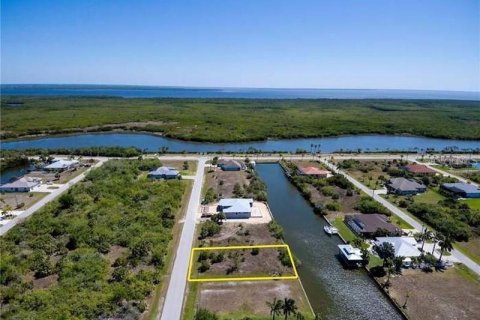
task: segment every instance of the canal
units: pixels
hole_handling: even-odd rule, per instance
[[[340,237],[326,235],[323,228],[326,223],[322,218],[314,214],[312,208],[285,176],[279,164],[258,164],[256,170],[261,179],[266,183],[268,192],[268,203],[276,220],[283,226],[285,233],[285,240],[291,247],[293,252],[303,265],[299,269],[299,273],[310,301],[315,311],[321,313],[324,319],[344,319],[354,320],[359,319],[374,320],[402,319],[395,307],[391,304],[364,270],[345,270],[336,257],[338,250],[337,246],[341,241]]]

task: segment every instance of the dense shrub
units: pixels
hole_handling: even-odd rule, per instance
[[[90,319],[138,317],[145,308],[143,301],[161,279],[163,261],[171,235],[171,227],[166,227],[164,220],[172,220],[179,209],[186,185],[180,181],[150,181],[139,177],[141,170],[160,165],[159,160],[111,160],[99,168],[91,171],[84,180],[72,187],[68,193],[44,207],[22,224],[16,226],[0,239],[0,282],[2,286],[2,318],[33,319]],[[57,274],[58,281],[41,290],[33,289],[28,275],[32,270],[37,278]],[[109,254],[114,246],[124,251],[111,265],[105,254]],[[142,271],[133,271],[136,265],[141,267],[152,266]]]

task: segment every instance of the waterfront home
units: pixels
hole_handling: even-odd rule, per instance
[[[226,198],[220,200],[217,207],[217,211],[223,213],[227,219],[247,219],[251,217],[253,204],[253,199],[231,198]]]
[[[432,169],[425,165],[421,164],[411,164],[406,166],[405,165],[405,170],[415,175],[420,175],[424,176],[429,175],[436,175],[437,173],[436,171]]]
[[[54,172],[61,172],[66,170],[70,170],[74,168],[79,166],[79,161],[77,160],[56,159],[54,159],[52,163],[48,165],[43,168],[45,171]]]
[[[402,265],[405,267],[411,267],[412,263],[412,258],[421,256],[421,252],[417,247],[417,240],[413,237],[377,237],[375,243],[376,246],[379,246],[386,242],[391,244],[394,247],[395,257],[402,257]]]
[[[217,162],[217,166],[221,168],[224,171],[238,171],[245,170],[246,168],[245,164],[241,161],[235,160],[228,160],[222,159]]]
[[[12,182],[0,186],[0,192],[28,192],[32,191],[35,187],[40,185],[41,183],[41,179],[37,178],[22,177],[22,178],[16,180]]]
[[[324,178],[329,176],[330,172],[326,170],[322,170],[318,168],[311,166],[307,166],[309,167],[298,167],[297,172],[298,175],[305,176],[309,176],[319,178]]]
[[[393,178],[387,181],[385,185],[388,191],[388,193],[400,195],[414,195],[418,193],[422,193],[426,191],[426,186],[423,184],[416,181],[412,179],[408,179],[401,177]]]
[[[165,180],[171,179],[175,179],[179,178],[180,175],[178,171],[173,168],[163,166],[150,171],[147,175],[147,177],[151,179],[167,179]]]
[[[339,256],[341,261],[348,267],[355,267],[359,266],[362,262],[363,261],[362,254],[361,250],[350,245],[346,244],[340,244],[338,245],[339,251]]]
[[[386,242],[390,243],[394,247],[395,253],[395,257],[417,257],[421,255],[421,253],[417,247],[417,240],[413,237],[377,237],[375,242],[376,246]]]
[[[388,217],[382,214],[356,214],[354,215],[347,215],[344,220],[347,225],[353,232],[360,236],[363,236],[367,238],[374,236],[377,233],[381,232],[392,236],[396,236],[401,234],[403,231],[391,223]]]
[[[441,185],[441,189],[457,197],[466,198],[480,198],[480,189],[474,185],[461,182],[457,183],[445,183]]]

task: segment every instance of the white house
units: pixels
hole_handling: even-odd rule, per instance
[[[378,246],[386,242],[391,243],[394,248],[395,253],[395,257],[403,257],[403,265],[407,267],[411,265],[412,260],[410,259],[413,257],[419,257],[421,254],[417,247],[417,240],[413,237],[378,237],[375,242]]]
[[[77,160],[56,159],[54,159],[52,163],[44,167],[44,170],[49,171],[57,171],[61,172],[62,171],[69,170],[79,165],[79,161]]]
[[[41,179],[35,178],[31,178],[23,177],[19,179],[10,183],[5,184],[1,186],[0,187],[0,192],[28,192],[32,191],[33,188],[41,184]]]
[[[253,204],[253,199],[229,198],[221,199],[218,205],[217,210],[225,215],[226,219],[247,219],[251,217]]]

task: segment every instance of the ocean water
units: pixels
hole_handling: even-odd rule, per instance
[[[23,85],[1,84],[1,95],[8,95],[17,96],[21,95],[38,96],[112,96],[128,98],[236,98],[279,99],[315,99],[319,98],[336,99],[440,99],[465,100],[480,100],[480,92],[452,91],[410,90],[364,89],[280,89],[258,88],[204,88],[182,87],[140,86],[100,85]]]

